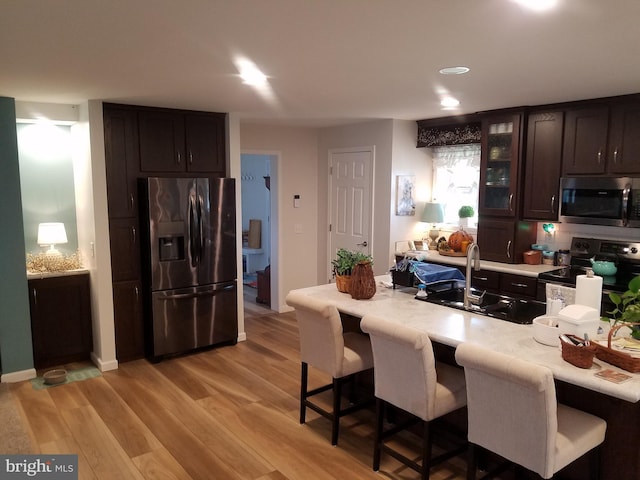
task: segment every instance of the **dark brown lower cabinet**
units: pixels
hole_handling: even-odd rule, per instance
[[[139,281],[129,281],[125,282],[113,282],[113,289],[115,332],[116,348],[116,357],[120,363],[144,357],[145,352],[144,347],[144,326],[141,285]]]
[[[34,363],[35,368],[40,369],[61,365],[65,363],[89,359],[92,348],[92,329],[90,295],[90,273],[77,274],[43,278],[28,279]]]

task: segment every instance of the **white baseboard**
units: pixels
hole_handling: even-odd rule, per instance
[[[91,352],[91,358],[92,362],[96,365],[101,372],[109,371],[118,369],[118,361],[114,360],[106,362],[96,356],[94,352]]]
[[[245,341],[246,341],[247,337],[246,336],[246,332],[240,332],[237,339],[238,342]]]
[[[32,379],[37,377],[37,374],[35,368],[30,369],[2,374],[0,378],[0,383],[14,383]]]

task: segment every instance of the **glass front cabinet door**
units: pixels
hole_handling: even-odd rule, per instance
[[[479,214],[511,217],[517,217],[518,197],[517,193],[519,173],[521,129],[522,114],[508,114],[484,118],[482,125],[482,141],[480,183]]]

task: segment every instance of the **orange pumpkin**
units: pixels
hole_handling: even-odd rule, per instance
[[[455,232],[450,235],[448,240],[448,244],[452,250],[458,252],[462,251],[462,242],[467,241],[471,243],[473,240],[472,236],[463,230],[461,229]]]

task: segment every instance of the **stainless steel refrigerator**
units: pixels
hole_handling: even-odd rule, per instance
[[[224,343],[235,343],[237,339],[237,275],[236,260],[235,179],[152,177],[140,180],[143,208],[143,221],[147,223],[143,251],[147,266],[145,278],[147,298],[147,355],[156,361],[164,356]]]

